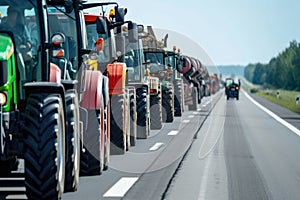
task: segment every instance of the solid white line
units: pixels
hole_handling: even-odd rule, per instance
[[[159,149],[160,147],[164,145],[164,143],[161,143],[159,142],[155,144],[148,150],[151,151],[155,151]]]
[[[193,115],[189,115],[188,118],[193,118],[195,116]]]
[[[299,136],[300,136],[300,130],[295,127],[278,116],[271,111],[266,108],[260,104],[251,97],[244,91],[243,91],[247,98],[253,103],[261,109],[272,117],[280,123],[285,126],[293,132]]]
[[[191,121],[189,120],[183,120],[182,123],[189,123]]]
[[[15,191],[23,191],[21,192],[26,191],[25,187],[0,187],[0,192],[5,192],[10,191],[8,192]]]
[[[27,196],[25,195],[10,195],[6,196],[6,199],[27,199]]]
[[[122,177],[119,181],[112,186],[103,196],[104,197],[124,197],[124,196],[127,192],[139,178],[140,177]]]
[[[178,133],[178,131],[173,131],[175,130],[171,131],[167,134],[171,136],[179,134]]]

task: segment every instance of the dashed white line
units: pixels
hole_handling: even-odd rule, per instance
[[[25,187],[0,187],[0,192],[7,192],[18,191],[22,191],[22,192],[26,191]]]
[[[193,115],[189,115],[188,118],[193,118],[195,116]]]
[[[189,120],[183,120],[182,123],[189,123],[191,121]]]
[[[10,195],[6,196],[6,199],[27,199],[27,196],[25,195]]]
[[[26,179],[23,177],[6,177],[8,178],[4,177],[6,178],[0,178],[0,181],[21,181]]]
[[[171,131],[168,133],[168,135],[173,136],[178,134],[178,131],[173,131],[175,130]]]
[[[159,142],[155,144],[148,150],[151,151],[155,151],[159,149],[160,147],[164,145],[164,143],[161,143]]]
[[[193,114],[199,114],[199,112],[193,112]]]
[[[198,108],[197,111],[201,111],[201,108]]]
[[[104,197],[123,197],[139,178],[140,177],[122,177],[119,181],[112,186],[103,196]]]

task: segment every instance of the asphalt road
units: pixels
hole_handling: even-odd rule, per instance
[[[131,148],[125,155],[115,155],[111,156],[110,168],[100,176],[88,177],[81,177],[78,192],[64,194],[62,199],[108,200],[113,199],[154,200],[158,199],[175,200],[187,199],[191,200],[196,199],[221,199],[247,200],[258,199],[300,199],[300,131],[287,124],[283,125],[275,114],[288,121],[296,127],[300,124],[298,115],[253,95],[252,97],[273,112],[260,107],[254,103],[250,96],[241,91],[239,102],[234,99],[227,100],[222,91],[210,98],[205,98],[197,111],[185,111],[183,116],[175,119],[173,123],[164,125],[163,129],[159,131],[151,131],[150,137],[145,140],[139,140],[136,146]],[[25,199],[24,191],[25,191],[21,165],[19,171],[12,177],[0,178],[0,199]]]
[[[280,200],[285,199],[300,199],[300,143],[299,130],[294,131],[278,122],[277,117],[268,111],[264,111],[256,105],[241,91],[239,102],[232,99],[227,102],[223,96],[213,111],[199,132],[197,139],[195,139],[189,152],[183,161],[180,168],[175,175],[165,196],[165,199],[232,199],[236,200],[245,199],[276,199]],[[284,116],[289,112],[260,99],[266,107],[273,109],[273,113],[279,113]],[[298,124],[294,117],[293,122]]]
[[[160,131],[151,131],[149,139],[139,140],[135,147],[131,147],[125,155],[115,155],[111,156],[109,169],[100,176],[86,177],[81,177],[78,191],[71,193],[67,193],[63,195],[63,199],[77,200],[112,199],[161,199],[171,179],[183,157],[190,147],[195,135],[202,125],[220,96],[221,94],[203,99],[202,105],[198,105],[198,111],[189,111],[186,109],[182,117],[176,117],[173,123],[166,123]],[[14,174],[14,177],[4,177],[0,178],[0,199],[26,199],[23,174],[24,170],[24,166],[22,162],[17,173]]]

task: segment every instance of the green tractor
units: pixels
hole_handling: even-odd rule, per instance
[[[85,88],[87,80],[86,73],[86,48],[85,39],[82,33],[81,25],[84,19],[79,0],[17,0],[13,1],[3,0],[0,4],[0,12],[8,11],[8,16],[2,15],[0,27],[0,75],[0,173],[6,176],[18,169],[19,159],[24,159],[24,171],[26,192],[28,199],[60,199],[63,193],[76,190],[79,183],[80,161],[80,153],[83,144],[82,137],[88,128],[88,114],[87,109],[99,104],[100,98],[95,89]],[[18,32],[4,24],[10,19],[11,7],[17,13],[18,19],[17,24],[18,28],[22,26],[22,31]],[[89,106],[85,107],[83,96],[88,97],[93,96],[94,101],[89,101]],[[53,17],[59,19],[63,28],[58,29],[58,24],[53,22]],[[29,40],[24,39],[24,34],[19,35],[19,33],[26,33],[30,36]]]

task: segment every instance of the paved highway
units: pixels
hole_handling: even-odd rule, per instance
[[[299,130],[291,131],[292,127],[285,123],[281,124],[277,116],[264,108],[260,108],[251,101],[249,96],[241,92],[240,101],[232,100],[226,101],[225,97],[220,100],[211,114],[204,124],[197,137],[194,141],[192,147],[182,163],[180,168],[174,177],[165,195],[165,199],[231,199],[235,200],[272,199],[300,199],[300,147],[300,143]],[[273,107],[266,102],[266,107]],[[277,108],[272,108],[277,112]]]
[[[161,131],[151,131],[151,137],[145,140],[139,140],[136,146],[131,148],[125,155],[112,156],[109,170],[104,172],[101,176],[87,177],[81,177],[78,192],[64,194],[62,199],[84,199],[88,200],[101,199],[147,199],[151,200],[156,199],[176,200],[187,199],[266,199],[300,199],[300,143],[299,130],[292,127],[288,124],[284,124],[275,114],[281,115],[295,126],[299,123],[298,116],[255,96],[256,100],[274,112],[272,113],[264,108],[259,107],[250,96],[241,92],[239,101],[232,99],[227,101],[222,91],[210,98],[205,98],[196,112],[186,111],[181,118],[177,118],[173,124],[165,124]],[[19,172],[12,178],[0,178],[0,199],[25,199],[21,165]]]

